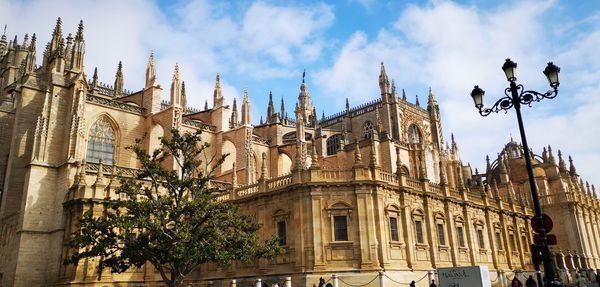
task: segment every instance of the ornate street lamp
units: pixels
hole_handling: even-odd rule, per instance
[[[516,72],[517,64],[509,59],[506,60],[502,67],[510,86],[505,89],[505,97],[500,98],[496,103],[489,108],[484,107],[483,102],[483,97],[485,93],[479,86],[475,86],[471,93],[475,106],[482,116],[487,116],[493,112],[497,113],[501,111],[507,112],[510,108],[514,107],[516,112],[521,138],[524,150],[523,154],[525,158],[533,202],[535,215],[540,232],[541,244],[538,249],[541,251],[545,274],[543,286],[542,283],[541,273],[537,264],[536,265],[538,281],[541,287],[546,286],[563,286],[557,280],[556,274],[553,268],[549,250],[547,237],[536,183],[534,178],[531,160],[530,150],[528,146],[520,109],[521,105],[531,106],[532,102],[538,102],[544,99],[551,99],[556,97],[558,93],[560,67],[559,68],[550,61],[543,72],[547,78],[552,89],[544,93],[524,89],[523,85],[516,83]],[[534,261],[536,260],[534,251]]]

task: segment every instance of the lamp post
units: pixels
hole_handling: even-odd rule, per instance
[[[516,83],[516,72],[517,64],[507,58],[502,68],[510,85],[505,90],[505,96],[499,99],[495,104],[488,108],[484,107],[483,102],[483,97],[485,93],[479,86],[475,86],[471,93],[475,106],[479,111],[482,116],[487,116],[493,112],[497,113],[501,111],[507,112],[510,108],[514,107],[516,112],[521,139],[523,146],[526,165],[533,202],[535,215],[540,231],[541,244],[540,249],[541,250],[545,274],[545,282],[542,283],[541,273],[537,271],[539,286],[563,286],[557,282],[555,273],[552,264],[544,222],[536,183],[534,178],[531,160],[530,150],[528,146],[521,113],[520,109],[522,105],[530,106],[534,102],[538,102],[544,99],[551,99],[556,97],[558,93],[559,77],[560,68],[550,62],[543,72],[547,78],[552,89],[544,93],[524,89],[523,85]],[[540,268],[536,264],[536,269]]]

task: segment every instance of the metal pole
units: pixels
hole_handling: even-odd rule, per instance
[[[535,217],[536,218],[540,236],[542,248],[542,256],[545,274],[545,283],[550,283],[556,279],[550,257],[547,239],[547,235],[544,224],[537,186],[535,180],[532,167],[530,155],[530,150],[528,146],[520,108],[520,100],[515,82],[511,80],[510,85],[513,103],[516,112],[524,154],[529,181],[532,197],[534,207]],[[551,286],[551,284],[543,284],[544,280],[540,280],[541,275],[538,276],[540,287],[543,287],[544,285]]]

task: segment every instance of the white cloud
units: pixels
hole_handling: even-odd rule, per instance
[[[355,102],[369,100],[379,96],[377,81],[379,60],[385,61],[389,77],[398,79],[398,87],[417,87],[418,91],[407,90],[407,94],[422,93],[431,85],[442,109],[443,125],[446,138],[454,131],[464,160],[482,168],[486,152],[494,158],[511,136],[519,141],[519,134],[513,110],[483,118],[475,110],[468,94],[476,83],[486,90],[487,105],[500,98],[508,84],[500,67],[507,56],[519,63],[518,78],[527,88],[545,91],[547,83],[541,72],[549,59],[563,66],[561,92],[557,99],[535,103],[532,108],[522,107],[530,146],[540,153],[542,145],[551,144],[556,149],[561,148],[565,154],[573,154],[579,172],[587,179],[600,178],[600,173],[594,168],[600,155],[596,146],[600,133],[600,127],[591,123],[600,122],[600,99],[596,96],[600,77],[600,59],[594,52],[600,43],[600,28],[576,36],[576,41],[556,44],[557,38],[547,26],[549,19],[544,16],[557,7],[556,1],[532,1],[507,3],[492,10],[482,10],[474,6],[461,5],[448,1],[434,1],[422,6],[410,5],[402,13],[391,29],[382,29],[376,38],[369,40],[365,33],[357,32],[345,43],[332,66],[319,72],[317,83],[330,98],[339,100],[338,106],[342,106],[341,99],[347,96]]]
[[[257,79],[291,77],[297,66],[289,67],[299,59],[305,62],[314,61],[320,57],[323,47],[321,30],[331,25],[333,18],[332,7],[322,4],[299,6],[279,6],[257,1],[246,7],[237,3],[198,1],[175,3],[169,14],[160,10],[155,2],[138,0],[124,1],[57,0],[53,1],[0,1],[0,19],[9,24],[8,34],[20,34],[37,32],[40,55],[46,42],[50,39],[56,18],[62,16],[64,37],[68,32],[75,33],[79,20],[83,18],[85,27],[86,53],[85,63],[88,76],[92,74],[94,67],[98,67],[100,81],[112,85],[118,61],[123,60],[125,87],[135,91],[143,87],[146,65],[150,50],[154,50],[157,64],[158,81],[164,88],[163,98],[167,99],[174,63],[179,62],[182,69],[182,78],[186,83],[190,106],[201,108],[207,98],[211,104],[215,73],[221,72],[226,100],[231,103],[234,96],[239,98],[241,87],[233,87],[228,80],[241,76]],[[236,14],[244,17],[234,18]]]

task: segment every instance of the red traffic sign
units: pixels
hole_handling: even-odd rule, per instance
[[[544,228],[546,232],[547,233],[548,233],[552,230],[553,226],[553,222],[549,216],[545,214],[542,214],[543,219],[544,223]],[[530,223],[532,228],[534,232],[539,233],[540,233],[540,229],[538,227],[537,217],[532,217]]]
[[[557,240],[555,235],[553,234],[546,234],[548,245],[557,245]],[[534,234],[533,240],[534,238],[534,243],[538,245],[541,245],[541,238],[539,234]]]

